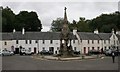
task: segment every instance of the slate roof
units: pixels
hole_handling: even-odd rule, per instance
[[[100,33],[98,34],[102,40],[109,40],[112,35],[112,33]]]
[[[59,40],[60,38],[60,32],[25,32],[24,36],[21,32],[16,32],[14,33],[2,33],[2,39],[5,40]],[[99,40],[104,39],[105,40],[109,40],[109,39],[112,34],[110,33],[102,33],[96,34],[88,32],[78,32],[78,34],[80,37],[80,39],[85,40]],[[71,39],[77,39],[76,36],[75,37],[71,31],[70,35]]]
[[[120,35],[117,34],[116,37],[117,35],[119,42],[120,40]]]
[[[78,34],[80,37],[80,39],[85,40],[100,40],[100,38],[97,34],[85,32],[78,32]]]
[[[5,40],[12,40],[13,38],[12,33],[2,33],[2,39]]]

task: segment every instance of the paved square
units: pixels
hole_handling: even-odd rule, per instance
[[[35,59],[31,57],[33,56],[5,56],[7,57],[3,57],[3,62],[2,60],[3,65],[1,66],[3,66],[3,70],[118,70],[118,59],[116,56],[116,62],[114,63],[112,63],[112,61],[111,57],[106,57],[103,59],[97,59],[85,60],[69,61],[57,61],[45,60]]]

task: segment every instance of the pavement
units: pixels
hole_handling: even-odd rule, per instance
[[[70,57],[66,58],[58,57],[51,56],[47,56],[43,55],[45,56],[41,55],[35,55],[32,57],[36,59],[47,60],[55,60],[62,61],[75,60],[82,60],[95,59],[102,59],[106,56],[101,55],[103,56],[92,55],[90,56],[84,56],[84,59],[82,56],[76,57]]]
[[[81,60],[64,61],[54,60],[44,60],[33,58],[33,56],[23,56],[15,55],[13,56],[6,56],[2,58],[2,69],[5,70],[117,70],[118,68],[118,58],[116,57],[115,63],[112,63],[112,58],[110,57],[106,57],[102,59],[97,59],[83,60],[85,59]],[[50,57],[51,58],[50,56],[46,56],[46,57]]]

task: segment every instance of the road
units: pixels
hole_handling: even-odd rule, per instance
[[[94,59],[90,60],[74,61],[55,61],[45,60],[35,59],[31,57],[33,56],[18,56],[14,55],[16,56],[7,56],[2,58],[2,69],[5,70],[118,70],[118,58],[116,58],[116,62],[114,63],[112,63],[112,61],[111,57],[109,57],[102,59]]]

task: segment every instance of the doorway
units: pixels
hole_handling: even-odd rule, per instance
[[[86,47],[84,47],[84,54],[86,54]]]
[[[36,53],[36,47],[34,47],[34,53]]]
[[[19,48],[15,48],[15,54],[19,54]]]
[[[49,51],[53,53],[54,53],[54,47],[49,47]]]

